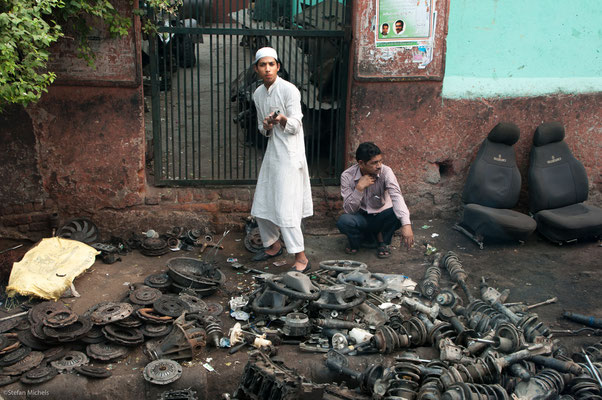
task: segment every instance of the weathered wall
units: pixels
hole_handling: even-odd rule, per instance
[[[535,127],[545,121],[560,121],[566,125],[566,140],[576,157],[584,163],[590,179],[590,202],[600,205],[602,198],[600,192],[601,174],[600,157],[602,153],[602,124],[599,116],[602,93],[575,94],[580,91],[547,94],[535,97],[493,95],[450,99],[442,96],[442,82],[438,80],[436,69],[429,74],[412,67],[411,60],[396,65],[395,60],[408,59],[407,55],[412,49],[375,49],[374,34],[370,23],[375,14],[373,2],[363,1],[355,4],[354,16],[354,36],[355,56],[350,98],[350,132],[347,145],[347,159],[352,162],[355,147],[362,141],[374,141],[385,151],[385,162],[395,169],[412,214],[425,216],[453,213],[459,209],[461,192],[468,169],[480,144],[494,125],[502,121],[512,121],[521,128],[521,138],[515,147],[525,189],[529,152]],[[477,70],[481,68],[475,53],[502,48],[503,37],[489,35],[490,40],[477,46],[461,34],[455,34],[462,42],[446,48],[447,27],[439,23],[434,42],[434,63],[443,58],[456,60]],[[498,8],[497,19],[492,23],[488,13],[479,14],[471,11],[472,2],[451,2],[452,16],[459,18],[465,11],[471,16],[470,27],[481,26],[485,31],[489,25],[514,27],[521,19],[502,19],[507,13],[498,12],[507,2],[487,1],[479,2],[480,7]],[[538,26],[558,19],[555,12],[563,13],[562,8],[548,7],[546,13],[538,13],[539,22],[520,27],[529,31],[521,36],[527,43],[532,33],[539,41]],[[382,68],[367,79],[361,72],[370,64],[380,65],[386,55],[388,68]],[[527,193],[524,189],[519,205],[525,211]],[[440,11],[451,5],[441,0],[436,3]],[[505,60],[503,67],[508,68],[508,63],[521,61],[521,57]],[[578,59],[568,63],[584,62],[588,60]],[[564,58],[563,53],[556,53],[557,58]]]

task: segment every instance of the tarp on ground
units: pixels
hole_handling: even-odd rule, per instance
[[[34,247],[28,251],[20,262],[14,263],[6,290],[9,297],[18,294],[29,296],[34,296],[51,300],[58,300],[65,291],[72,283],[74,279],[94,264],[96,255],[100,253],[91,246],[78,241],[56,237],[43,239]]]

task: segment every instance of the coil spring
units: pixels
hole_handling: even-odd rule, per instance
[[[592,361],[602,361],[602,341],[601,341],[597,343],[589,346],[585,348],[585,351],[588,355]]]
[[[548,337],[550,334],[550,329],[543,324],[542,322],[538,321],[537,315],[533,314],[529,314],[525,316],[518,322],[517,327],[522,330],[525,338],[528,342],[534,342],[537,336],[543,336]]]
[[[510,397],[506,390],[499,385],[496,384],[492,385],[488,385],[464,383],[456,383],[444,393],[442,399],[445,400],[468,400],[477,399],[500,400],[509,400]]]
[[[433,326],[428,335],[429,342],[439,348],[439,342],[445,338],[448,338],[455,342],[457,335],[456,331],[450,323],[441,321],[437,321]]]
[[[424,373],[422,383],[418,393],[417,400],[440,400],[444,388],[440,378],[442,373],[447,369],[447,365],[441,361],[435,360],[426,365],[429,372]],[[442,371],[437,373],[435,371],[437,370]]]
[[[602,394],[600,385],[598,383],[595,379],[586,375],[582,375],[571,380],[568,385],[570,389],[569,388],[569,393],[574,396],[575,400],[596,399],[602,399],[601,394]]]
[[[445,388],[451,388],[452,385],[459,383],[469,383],[486,384],[499,383],[500,376],[495,366],[494,358],[488,357],[485,359],[478,358],[474,364],[467,365],[459,364],[450,367],[441,375],[441,381]]]
[[[530,393],[530,388],[534,385],[538,386],[542,391],[556,394],[557,395],[563,391],[565,384],[564,379],[562,374],[552,369],[546,368],[541,371],[536,375],[531,378],[529,382],[519,382],[514,392],[519,398],[523,395]]]
[[[443,257],[443,263],[445,267],[448,271],[453,281],[466,280],[468,274],[464,270],[462,265],[457,256],[454,252],[450,251]]]
[[[212,343],[216,348],[219,347],[219,340],[223,337],[223,333],[220,322],[219,320],[212,316],[208,316],[204,318],[204,325],[208,342]]]
[[[406,347],[410,343],[410,339],[408,335],[397,332],[389,326],[385,325],[377,329],[374,335],[371,340],[377,350],[381,353],[387,354],[392,352]]]
[[[424,345],[428,338],[428,334],[427,329],[425,325],[418,317],[412,317],[404,322],[403,320],[401,324],[404,329],[404,331],[410,338],[412,346],[418,347]]]
[[[439,267],[435,265],[432,265],[427,268],[425,272],[424,277],[420,285],[421,292],[424,296],[430,300],[439,292],[439,282],[441,275],[441,271]]]
[[[417,392],[420,386],[421,378],[420,367],[410,362],[401,362],[395,364],[391,372],[392,375],[389,381],[389,386],[383,398],[392,400],[397,399],[413,399],[417,396]]]
[[[582,376],[586,376],[590,378],[596,379],[596,376],[594,376],[594,373],[591,369],[588,363],[577,363],[582,369],[583,373]],[[596,363],[592,363],[593,367],[595,368],[598,375],[602,376],[602,363],[594,362]]]
[[[466,309],[466,314],[470,316],[468,322],[469,326],[476,331],[480,333],[486,333],[491,329],[495,329],[502,323],[508,323],[509,321],[508,317],[494,309],[487,303],[481,300],[475,300],[468,305]]]

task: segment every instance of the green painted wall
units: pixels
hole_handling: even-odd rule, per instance
[[[452,98],[504,97],[519,97],[558,93],[581,93],[602,92],[602,0],[450,0],[450,6],[445,75],[443,83],[443,97]]]

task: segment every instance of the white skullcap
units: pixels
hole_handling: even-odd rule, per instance
[[[275,49],[274,49],[270,47],[264,47],[259,49],[256,53],[254,64],[256,64],[261,58],[266,57],[273,57],[277,62],[278,60],[278,55]]]

